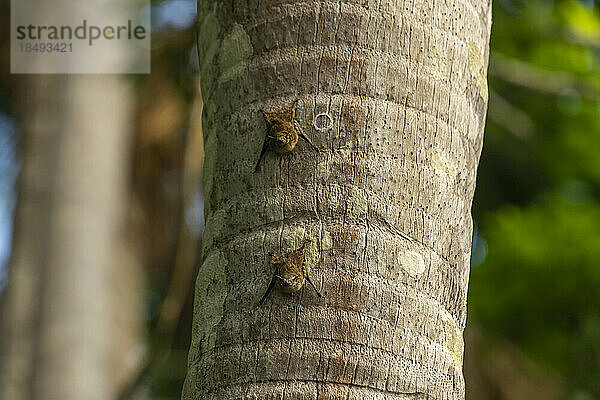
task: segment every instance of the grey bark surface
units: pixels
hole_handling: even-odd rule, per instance
[[[492,4],[487,0],[433,1],[416,0],[266,1],[199,1],[199,50],[205,108],[204,129],[206,156],[204,171],[206,227],[203,239],[203,261],[196,284],[193,334],[183,398],[197,399],[464,399],[462,364],[472,225],[470,212],[482,142],[488,94],[486,76]],[[274,276],[269,253],[277,255],[298,248],[305,239],[312,239],[307,258],[320,298],[307,286],[296,294],[273,293],[260,307],[256,305]],[[258,172],[252,173],[267,132],[262,112],[289,108],[298,99],[296,119],[319,153],[301,140],[290,155],[267,154]]]

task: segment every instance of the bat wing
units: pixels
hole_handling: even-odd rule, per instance
[[[315,291],[317,293],[318,297],[322,297],[322,296],[313,283],[308,274],[307,275],[306,273],[305,278]]]
[[[258,170],[261,162],[269,146],[268,139],[266,138],[263,144],[263,145],[260,156],[256,165],[253,173],[256,173]]]
[[[257,306],[258,307],[262,305],[265,300],[274,288],[274,285],[275,287],[277,277],[275,276],[274,276],[267,290],[259,302]]]
[[[312,148],[318,152],[319,152],[319,149],[309,140],[307,136],[305,136],[301,128],[297,122],[295,120],[294,122],[294,126],[298,134],[298,136],[305,140]]]

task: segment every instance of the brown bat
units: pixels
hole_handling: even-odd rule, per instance
[[[270,284],[266,292],[258,304],[260,306],[276,286],[284,293],[298,292],[304,285],[306,280],[311,285],[320,298],[321,295],[313,283],[310,278],[309,271],[305,258],[306,247],[309,242],[305,241],[303,245],[299,248],[279,256],[272,256],[271,263],[277,266],[277,271]]]
[[[254,173],[258,171],[259,166],[266,152],[270,149],[280,154],[289,153],[294,149],[300,137],[310,144],[315,150],[319,151],[304,134],[300,125],[295,119],[295,114],[297,101],[293,104],[291,109],[283,110],[275,112],[268,112],[262,111],[267,125],[267,133],[260,156],[255,168]]]

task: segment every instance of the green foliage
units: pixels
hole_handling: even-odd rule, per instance
[[[584,342],[592,330],[588,327],[600,310],[600,270],[598,263],[600,256],[600,206],[590,202],[572,204],[557,196],[547,200],[542,204],[524,208],[510,207],[489,215],[484,225],[488,233],[489,251],[485,264],[473,269],[471,291],[473,316],[492,332],[503,335],[525,347],[536,360],[546,363],[560,373],[567,374],[574,359],[592,351]],[[596,353],[596,373],[600,375],[600,353]]]
[[[534,130],[526,135],[505,123],[512,115],[499,115],[491,101],[474,210],[475,219],[488,246],[487,256],[481,265],[473,266],[470,288],[470,318],[482,326],[489,338],[507,338],[541,366],[558,374],[567,384],[567,399],[600,398],[600,25],[600,12],[598,4],[573,0],[557,1],[505,1],[494,2],[494,22],[491,47],[490,88],[531,121]],[[497,54],[504,56],[500,60],[517,60],[516,74],[522,67],[524,77],[533,70],[544,80],[513,79],[493,63]]]

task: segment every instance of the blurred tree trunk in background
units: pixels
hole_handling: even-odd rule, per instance
[[[286,2],[274,0],[251,2],[201,0],[199,7],[199,52],[205,108],[204,129],[206,158],[204,172],[206,227],[203,238],[203,261],[196,284],[195,315],[184,399],[280,398],[351,399],[464,399],[463,348],[472,225],[470,210],[482,140],[488,94],[486,76],[491,15],[490,0],[430,2],[409,0],[316,2]],[[306,253],[314,281],[324,296],[319,299],[309,286],[293,296],[273,292],[261,307],[257,305],[273,276],[269,253],[278,255],[299,247],[307,239],[313,239]],[[321,152],[314,151],[301,139],[293,153],[284,156],[268,153],[256,174],[252,173],[266,134],[262,111],[288,110],[298,100],[296,121]]]
[[[41,75],[24,77],[18,89],[21,101],[19,123],[23,138],[22,153],[23,165],[19,185],[19,199],[15,222],[14,244],[7,287],[3,296],[0,332],[1,340],[0,398],[4,400],[47,399],[75,400],[110,399],[116,395],[117,386],[129,377],[135,364],[134,349],[143,333],[144,307],[142,302],[139,255],[132,243],[127,217],[130,144],[132,128],[132,94],[126,79],[116,76],[74,76]]]

